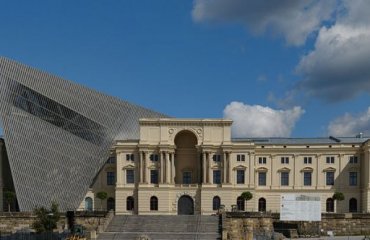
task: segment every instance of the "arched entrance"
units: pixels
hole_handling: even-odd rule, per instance
[[[194,213],[194,203],[193,199],[189,196],[187,195],[183,195],[185,196],[181,196],[178,201],[178,215],[193,215]]]
[[[193,132],[186,130],[178,132],[174,140],[176,146],[175,155],[175,184],[196,184],[200,182],[200,161],[197,150],[196,146],[198,142],[196,135]]]

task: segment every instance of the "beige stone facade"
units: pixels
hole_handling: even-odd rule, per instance
[[[159,214],[185,214],[192,209],[194,214],[214,214],[220,204],[225,206],[226,210],[237,208],[249,211],[267,211],[278,212],[280,208],[280,195],[290,193],[299,193],[320,196],[322,205],[322,212],[370,212],[369,142],[367,138],[319,138],[303,139],[281,138],[231,139],[231,129],[232,121],[221,119],[140,119],[140,139],[117,141],[112,149],[113,163],[107,163],[101,171],[87,196],[91,198],[94,209],[100,209],[100,200],[96,199],[96,192],[107,191],[110,201],[107,207],[107,200],[103,200],[103,209],[115,207],[116,214],[138,214],[142,215]],[[243,191],[250,191],[254,197],[248,202],[241,201],[237,204],[238,198]],[[343,192],[346,200],[333,203],[331,199],[335,191]],[[79,208],[86,208],[84,200]]]

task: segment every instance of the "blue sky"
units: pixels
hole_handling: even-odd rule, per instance
[[[0,2],[0,55],[4,56],[114,96],[175,117],[188,118],[218,118],[225,117],[234,119],[233,135],[238,137],[265,136],[313,137],[330,135],[351,136],[359,132],[370,134],[369,94],[370,90],[370,18],[364,9],[370,9],[369,1],[358,1],[351,5],[346,1],[294,1],[286,0],[278,1],[210,0],[180,1],[161,0],[101,1],[73,0],[45,1],[13,0]]]

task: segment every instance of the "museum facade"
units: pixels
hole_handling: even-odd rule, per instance
[[[229,211],[263,211],[280,212],[281,195],[292,193],[320,197],[322,212],[369,212],[369,140],[361,135],[351,138],[257,138],[235,139],[231,138],[232,121],[223,119],[192,119],[147,118],[139,120],[140,132],[140,139],[124,140],[117,140],[111,150],[111,157],[100,172],[79,208],[88,210],[101,208],[100,201],[96,197],[96,192],[103,191],[108,192],[108,199],[104,200],[103,208],[115,209],[116,214],[137,214],[142,215],[159,214],[163,215],[190,214],[215,214],[221,206]],[[346,198],[342,201],[335,201],[332,196],[336,192],[342,192]],[[241,194],[247,191],[253,193],[253,198],[247,202],[242,199]]]

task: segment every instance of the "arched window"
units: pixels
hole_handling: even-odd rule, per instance
[[[240,196],[237,198],[237,210],[243,211],[245,210],[244,203],[245,202],[243,198]]]
[[[219,196],[215,196],[213,199],[213,210],[219,210],[221,204],[221,200]]]
[[[260,198],[258,202],[258,211],[261,212],[266,212],[266,199],[264,198]]]
[[[326,212],[334,212],[334,200],[332,198],[328,198],[326,201]]]
[[[113,198],[108,198],[107,201],[107,209],[108,211],[113,210],[114,212],[115,208],[115,199]]]
[[[349,201],[349,212],[357,212],[357,199],[353,198],[352,197]]]
[[[132,196],[128,196],[130,197],[127,197],[126,204],[126,209],[129,211],[133,211],[134,209],[134,198]]]
[[[92,211],[93,209],[93,201],[91,197],[86,197],[85,200],[85,210],[88,211]]]
[[[155,211],[159,210],[158,209],[158,198],[156,196],[152,196],[150,199],[150,210]]]

